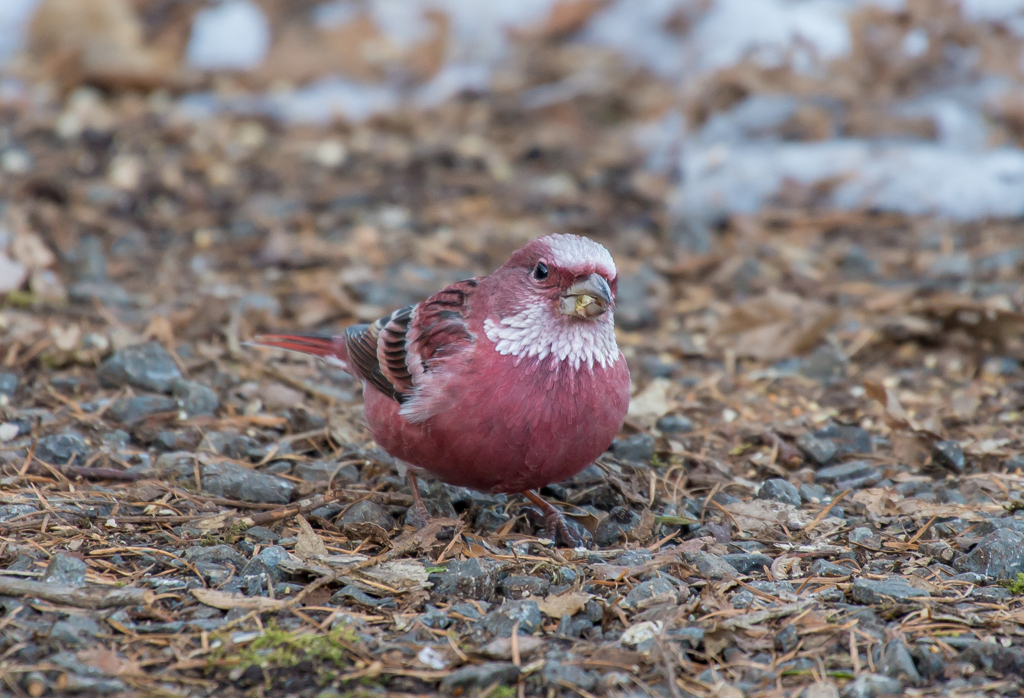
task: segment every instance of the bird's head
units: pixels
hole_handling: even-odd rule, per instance
[[[615,343],[613,313],[617,281],[617,272],[613,259],[605,247],[589,239],[574,235],[551,235],[534,240],[516,252],[494,275],[498,284],[493,306],[499,318],[487,327],[487,334],[496,344],[499,352],[518,356],[553,357],[558,360],[567,359],[576,366],[597,362],[603,365],[618,358],[618,349]]]
[[[570,321],[582,322],[599,320],[613,308],[617,281],[617,270],[610,254],[604,246],[587,238],[574,235],[550,235],[533,241],[516,252],[501,269],[508,285],[509,296],[514,306],[544,306],[554,315],[563,317]]]

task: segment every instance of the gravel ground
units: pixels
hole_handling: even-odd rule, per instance
[[[357,126],[285,127],[269,119],[224,116],[182,121],[164,96],[78,88],[59,98],[7,105],[0,115],[0,294],[0,675],[10,695],[299,696],[382,695],[747,696],[1020,695],[1024,670],[1024,399],[1024,249],[1019,221],[951,224],[932,219],[822,208],[818,190],[793,183],[764,211],[695,231],[667,214],[674,176],[650,172],[627,127],[664,92],[643,74],[540,110],[501,93],[460,97],[429,113],[398,113]],[[560,549],[544,538],[541,518],[522,500],[422,482],[435,521],[420,531],[402,525],[411,492],[362,424],[360,387],[342,373],[310,360],[245,345],[260,330],[336,330],[422,298],[454,280],[491,271],[525,240],[550,231],[588,234],[611,248],[621,271],[616,321],[635,387],[627,423],[608,453],[574,479],[545,489],[589,533],[587,549]],[[562,54],[543,46],[523,70],[537,72]]]

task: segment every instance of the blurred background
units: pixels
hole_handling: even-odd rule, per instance
[[[240,342],[260,328],[337,328],[418,300],[457,278],[488,272],[531,237],[553,232],[583,233],[609,244],[623,270],[617,321],[637,380],[684,375],[690,358],[794,371],[815,357],[810,373],[848,375],[852,359],[893,355],[918,364],[926,349],[954,352],[953,376],[1019,372],[1024,240],[1024,3],[1017,0],[378,0],[6,0],[0,7],[0,291],[4,294],[7,365],[30,365],[34,353],[58,368],[96,360],[112,348],[146,338],[199,343],[207,358],[237,353]]]

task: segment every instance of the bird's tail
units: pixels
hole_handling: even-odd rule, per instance
[[[347,371],[348,354],[345,335],[328,336],[318,335],[286,334],[257,335],[253,340],[252,345],[272,347],[320,357],[333,364]]]

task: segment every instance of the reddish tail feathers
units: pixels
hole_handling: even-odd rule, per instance
[[[344,335],[337,336],[295,335],[274,334],[272,335],[260,335],[254,338],[253,344],[278,348],[321,357],[335,363],[347,364],[348,354]]]

